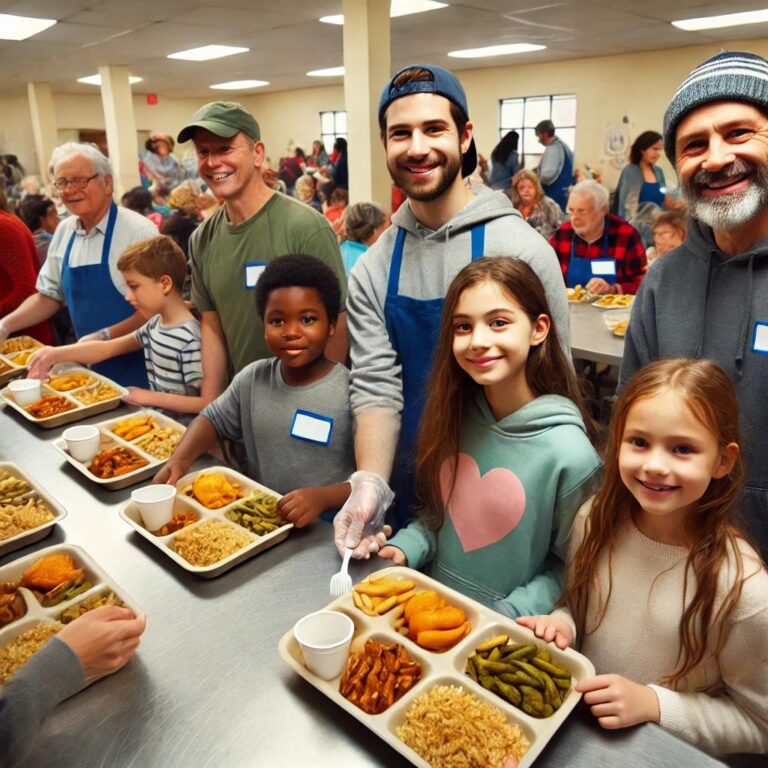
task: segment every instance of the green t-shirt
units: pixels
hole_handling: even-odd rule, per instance
[[[200,312],[213,311],[218,313],[226,340],[231,361],[235,374],[253,361],[271,356],[264,339],[264,325],[257,312],[254,289],[257,278],[264,266],[276,257],[286,254],[307,254],[315,256],[331,267],[340,280],[343,303],[346,298],[346,278],[337,240],[327,220],[308,205],[276,192],[263,207],[247,221],[235,226],[229,222],[223,205],[210,219],[202,223],[191,237],[189,248],[192,277],[191,299]]]

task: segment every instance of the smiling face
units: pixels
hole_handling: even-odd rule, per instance
[[[270,292],[265,308],[264,319],[266,343],[271,353],[280,360],[283,378],[288,384],[297,385],[306,384],[321,378],[333,363],[326,359],[324,353],[329,337],[335,333],[335,324],[329,321],[326,308],[317,289],[297,286],[276,288]]]
[[[476,383],[484,388],[492,406],[503,401],[513,405],[504,409],[508,413],[535,398],[526,378],[526,364],[531,346],[541,344],[549,331],[549,317],[541,314],[534,324],[521,307],[497,282],[487,280],[467,288],[460,296],[453,314],[453,354],[458,364]],[[505,414],[495,413],[496,417],[500,418]]]
[[[681,184],[682,193],[694,216],[715,229],[728,231],[740,228],[764,211],[768,203],[768,117],[752,105],[736,102],[719,102],[703,106],[691,112],[678,125],[676,135],[676,168]]]
[[[387,157],[387,166],[394,183],[405,191],[409,198],[421,201],[430,201],[438,199],[455,185],[462,185],[461,171],[462,154],[468,150],[471,141],[472,129],[471,123],[467,123],[464,133],[460,135],[451,113],[449,101],[444,97],[430,93],[418,93],[396,99],[387,109],[384,139]]]
[[[223,138],[198,127],[193,139],[197,156],[199,176],[207,183],[215,197],[226,202],[236,201],[248,191],[251,185],[260,181],[260,167],[264,160],[264,148],[262,143],[258,141],[251,146],[251,140],[241,132],[230,138]]]
[[[172,289],[172,280],[167,274],[157,280],[132,269],[121,272],[128,288],[128,292],[125,298],[144,318],[148,319],[161,312],[167,296]]]
[[[54,168],[54,181],[81,179],[90,179],[83,187],[70,184],[64,189],[60,191],[62,201],[68,210],[74,215],[79,217],[85,228],[89,230],[99,222],[106,214],[112,201],[113,184],[111,175],[90,177],[94,176],[93,164],[87,156],[78,154],[74,154],[63,157]]]
[[[682,397],[674,390],[667,388],[650,397],[639,400],[628,411],[618,458],[619,473],[624,484],[639,504],[640,509],[635,518],[638,528],[652,538],[669,543],[676,543],[682,535],[684,521],[707,490],[712,479],[723,477],[732,469],[738,450],[733,443],[724,449],[720,448],[714,435],[691,410]]]

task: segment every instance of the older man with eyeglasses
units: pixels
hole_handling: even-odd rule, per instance
[[[59,224],[49,246],[48,257],[38,276],[35,294],[29,297],[15,310],[0,321],[0,341],[15,332],[51,317],[64,303],[67,307],[78,339],[109,339],[139,328],[144,321],[125,299],[127,287],[116,265],[120,255],[133,242],[157,235],[155,225],[143,216],[116,205],[112,198],[113,182],[110,162],[94,145],[68,142],[55,149],[51,158],[55,184],[66,207],[72,215]],[[94,369],[123,385],[148,386],[142,353],[132,353],[100,364]]]

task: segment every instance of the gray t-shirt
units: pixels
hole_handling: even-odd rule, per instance
[[[202,411],[202,415],[211,421],[220,437],[243,441],[246,449],[249,476],[266,486],[282,494],[298,488],[336,484],[346,481],[355,469],[353,445],[353,422],[349,402],[349,370],[338,363],[324,378],[305,386],[289,386],[283,381],[278,358],[254,361],[238,373],[224,393]],[[328,419],[333,419],[328,445],[291,435],[297,411],[305,412],[315,424]]]

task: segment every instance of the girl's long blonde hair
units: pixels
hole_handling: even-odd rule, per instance
[[[417,442],[416,463],[416,488],[424,508],[420,513],[424,523],[434,531],[442,526],[446,504],[441,493],[441,468],[446,459],[458,460],[461,425],[467,405],[481,387],[458,365],[453,352],[453,317],[461,294],[469,288],[489,281],[498,283],[507,295],[519,305],[533,325],[541,314],[552,317],[541,282],[530,266],[521,260],[509,257],[486,257],[470,263],[459,272],[448,289],[442,313],[438,340]],[[526,380],[536,396],[554,394],[569,398],[577,404],[588,427],[593,423],[584,405],[572,366],[563,353],[555,324],[551,321],[549,332],[543,342],[530,348],[525,368]]]
[[[563,598],[574,616],[579,638],[594,632],[601,622],[611,595],[611,550],[621,528],[640,506],[623,483],[619,473],[618,458],[628,413],[637,402],[669,389],[678,393],[693,413],[712,434],[720,450],[740,439],[738,404],[732,383],[720,366],[708,360],[664,359],[647,365],[632,378],[617,401],[606,447],[603,484],[594,498],[585,535],[570,567],[567,589]],[[721,629],[715,641],[715,652],[719,653],[726,640],[724,628],[739,599],[744,579],[738,539],[745,538],[733,520],[745,471],[739,455],[729,475],[712,480],[693,513],[685,520],[685,535],[691,546],[683,574],[686,588],[690,574],[694,575],[695,591],[680,620],[680,647],[676,670],[671,670],[663,682],[673,687],[704,659],[713,623],[720,622]],[[586,627],[591,598],[596,595],[599,558],[606,551],[609,563],[608,590],[604,603],[597,607],[595,626]],[[719,574],[731,559],[735,560],[737,569],[735,581],[720,607],[715,611]]]

